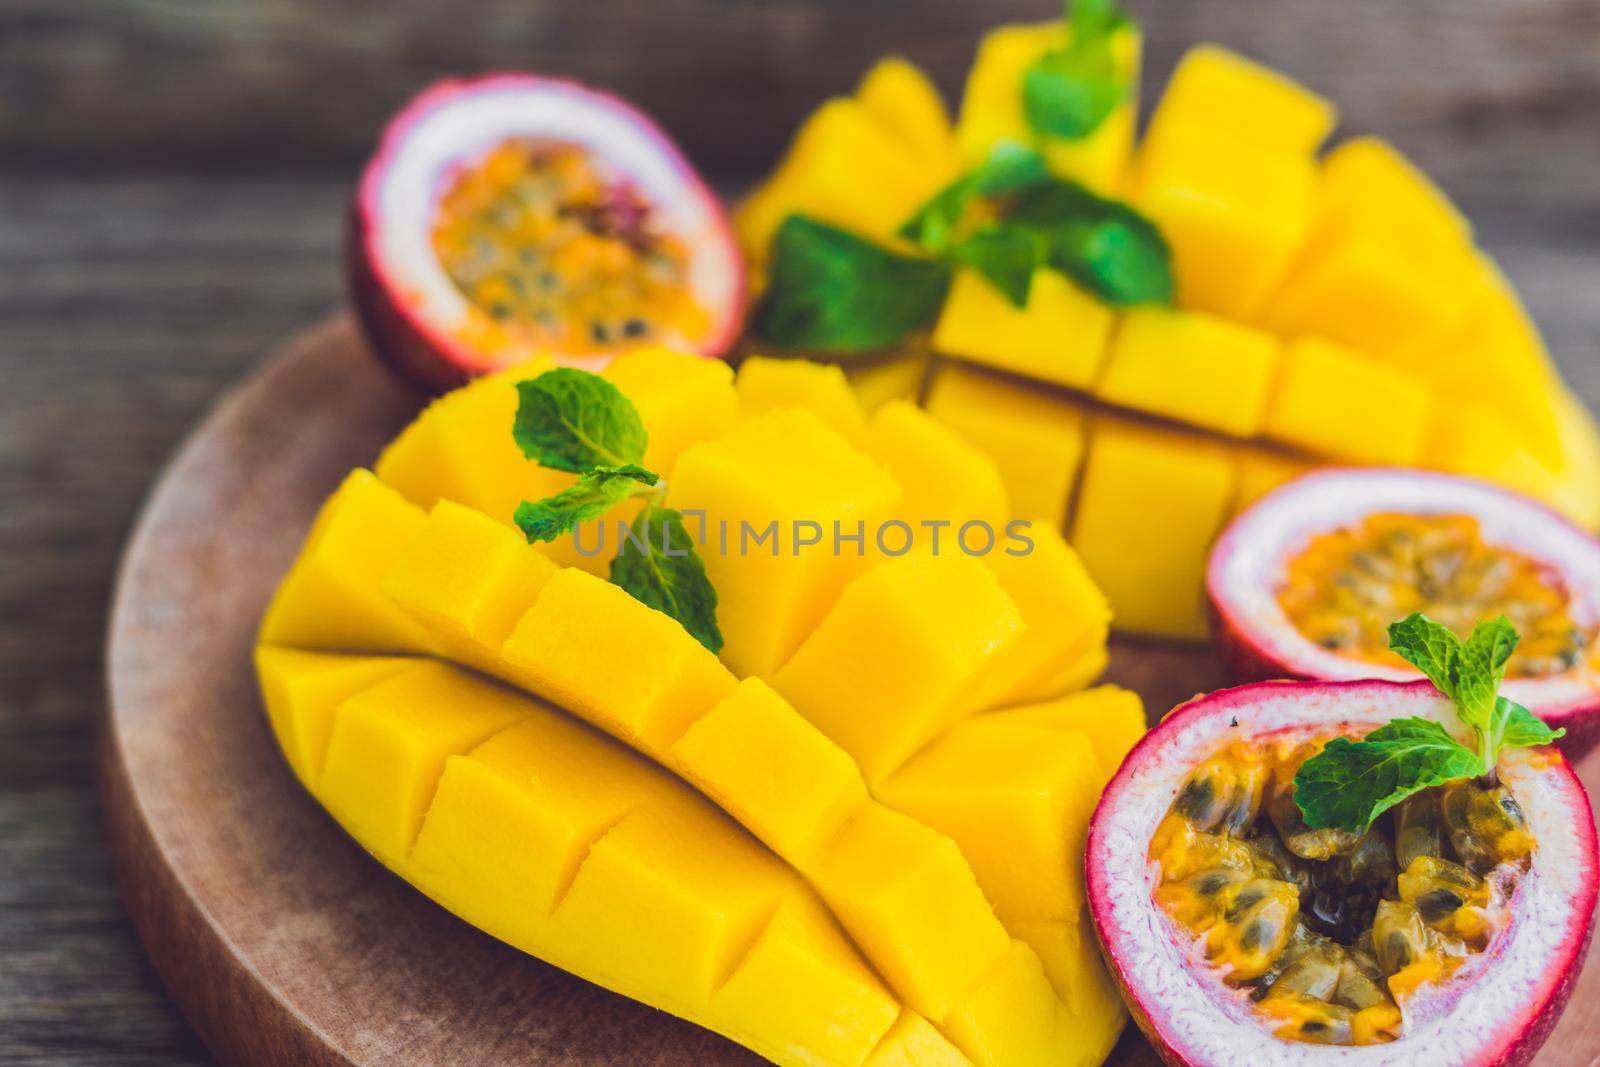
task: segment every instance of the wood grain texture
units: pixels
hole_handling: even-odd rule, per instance
[[[800,116],[825,95],[847,90],[875,56],[900,50],[929,68],[953,100],[981,29],[1000,21],[1054,17],[1060,0],[391,0],[260,0],[250,3],[184,3],[173,0],[11,0],[0,6],[0,142],[17,159],[105,167],[143,165],[240,171],[308,166],[348,172],[370,148],[379,123],[423,83],[441,76],[517,67],[573,75],[617,90],[645,104],[712,173],[746,177],[768,166]],[[1549,212],[1600,227],[1600,142],[1594,116],[1600,104],[1600,5],[1588,0],[1129,0],[1147,27],[1151,95],[1183,48],[1197,40],[1218,40],[1265,59],[1339,100],[1350,129],[1395,136],[1471,207],[1534,200]]]
[[[756,1058],[705,1031],[610,994],[516,952],[456,920],[372,860],[301,790],[277,752],[258,699],[250,654],[260,614],[322,500],[352,466],[368,464],[421,401],[396,386],[343,319],[300,338],[223,404],[189,439],[150,498],[124,558],[108,640],[109,725],[101,754],[111,846],[130,911],[161,975],[210,1046],[240,1067],[277,1065],[658,1064],[662,1067],[754,1063]],[[1215,660],[1203,650],[1120,642],[1109,674],[1159,710],[1222,683]],[[1600,972],[1589,969],[1539,1064],[1546,1067],[1580,1067],[1600,1048]],[[1111,1058],[1114,1067],[1156,1067],[1155,1054],[1131,1031]],[[1599,753],[1582,769],[1588,783],[1600,784]]]

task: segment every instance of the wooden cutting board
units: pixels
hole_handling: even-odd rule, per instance
[[[295,554],[315,509],[351,467],[368,464],[421,405],[373,360],[349,322],[339,319],[293,339],[210,415],[183,446],[153,490],[126,550],[107,637],[109,710],[99,763],[107,826],[124,897],[145,946],[175,999],[221,1061],[239,1065],[403,1064],[418,1067],[554,1064],[700,1065],[754,1063],[756,1057],[713,1034],[585,983],[493,940],[436,906],[372,860],[301,790],[277,752],[260,705],[250,659],[253,634],[269,593]],[[1119,642],[1109,678],[1138,690],[1154,712],[1223,682],[1204,650]],[[1539,1062],[1547,1067],[1595,1063],[1600,1055],[1600,967],[1591,966]],[[1117,1065],[1154,1065],[1153,1051],[1130,1029],[1112,1058]],[[1586,783],[1600,783],[1600,758],[1583,767]]]

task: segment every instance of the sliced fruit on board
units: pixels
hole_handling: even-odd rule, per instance
[[[984,161],[998,143],[1038,144],[1053,172],[1108,194],[1118,191],[1125,176],[1133,146],[1142,40],[1138,27],[1127,24],[1114,33],[1111,44],[1116,79],[1127,93],[1110,114],[1090,135],[1076,140],[1039,134],[1029,124],[1022,89],[1025,72],[1049,53],[1067,45],[1071,31],[1059,21],[1035,24],[1006,24],[992,29],[981,39],[965,84],[955,135],[963,161],[968,168]]]
[[[1527,1063],[1552,1028],[1570,992],[1592,930],[1598,876],[1594,822],[1584,790],[1564,757],[1548,747],[1501,750],[1492,787],[1466,769],[1446,775],[1362,833],[1347,831],[1339,820],[1313,831],[1301,816],[1301,791],[1292,784],[1311,755],[1334,752],[1330,738],[1405,727],[1465,747],[1475,736],[1455,707],[1427,682],[1261,683],[1202,696],[1172,712],[1137,745],[1109,785],[1091,824],[1086,862],[1088,892],[1097,935],[1136,1020],[1168,1063],[1348,1063],[1354,1054],[1390,1061],[1415,1057],[1472,1065]],[[1391,837],[1391,822],[1432,828],[1419,837]],[[1436,803],[1435,815],[1409,805]],[[1383,1045],[1360,1053],[1348,1045]]]
[[[1331,470],[1312,473],[1271,493],[1238,518],[1219,541],[1208,568],[1207,590],[1220,649],[1235,680],[1281,677],[1334,680],[1367,677],[1407,680],[1419,673],[1388,650],[1387,626],[1414,611],[1421,611],[1464,634],[1478,621],[1506,613],[1523,635],[1503,691],[1553,725],[1570,730],[1562,746],[1579,753],[1600,736],[1600,541],[1529,500],[1481,482],[1424,472],[1389,470]]]
[[[856,1063],[915,1024],[859,956],[827,911],[801,881],[683,783],[545,704],[437,662],[414,661],[338,702],[329,782],[308,784],[360,843],[434,899],[493,935],[597,983],[710,1027],[782,1064]],[[307,692],[299,673],[327,674],[329,664],[263,650],[293,691]],[[965,1063],[953,1049],[918,1029],[934,1063]],[[278,735],[286,748],[305,731]]]
[[[738,331],[744,304],[743,265],[722,206],[669,138],[646,116],[618,98],[569,81],[510,73],[441,82],[421,93],[390,121],[357,186],[346,253],[353,299],[374,348],[406,376],[432,390],[541,354],[598,367],[617,351],[655,341],[710,356],[722,356]]]
[[[517,383],[534,378],[549,365],[536,361],[483,377],[436,400],[383,451],[374,467],[377,476],[424,510],[443,497],[509,524],[522,500],[541,500],[572,485],[576,476],[540,466],[523,455],[510,433],[518,407]],[[679,455],[692,444],[723,434],[739,420],[732,370],[726,364],[659,347],[645,347],[620,355],[601,373],[633,403],[649,436],[642,465],[669,478]],[[638,505],[630,502],[606,521],[591,521],[548,545],[549,555],[559,563],[602,573],[617,546],[616,518],[631,519]]]

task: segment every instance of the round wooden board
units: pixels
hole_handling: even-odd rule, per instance
[[[295,553],[315,509],[351,467],[367,464],[420,405],[373,360],[348,321],[339,320],[297,337],[218,407],[185,444],[153,490],[126,551],[108,634],[109,716],[102,740],[101,776],[108,831],[124,896],[144,944],[177,1002],[222,1062],[241,1065],[445,1064],[557,1064],[700,1065],[756,1062],[754,1056],[705,1031],[585,983],[493,940],[433,904],[367,857],[300,788],[277,753],[259,702],[250,657],[253,634],[269,593]],[[1208,656],[1197,649],[1118,643],[1109,677],[1138,691],[1158,711],[1222,681]],[[1591,967],[1540,1061],[1545,1065],[1591,1064],[1600,1048],[1600,967]],[[1155,1056],[1131,1028],[1112,1058],[1119,1065],[1154,1064]],[[1589,760],[1584,779],[1600,782],[1600,762]]]

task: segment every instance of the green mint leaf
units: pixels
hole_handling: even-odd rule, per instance
[[[1414,613],[1389,625],[1390,649],[1421,671],[1447,697],[1457,703],[1459,674],[1462,643],[1453,632],[1420,613]]]
[[[1496,749],[1539,746],[1552,743],[1566,734],[1566,729],[1552,729],[1527,708],[1504,697],[1497,697],[1491,728],[1491,737],[1496,743]]]
[[[1110,305],[1167,304],[1173,299],[1174,285],[1169,246],[1153,223],[1126,204],[1099,196],[1080,185],[1061,178],[1021,194],[1003,221],[1004,228],[1029,230],[1045,244],[1047,262]]]
[[[951,244],[960,225],[967,217],[973,203],[980,198],[1010,196],[1050,180],[1050,174],[1044,158],[1031,149],[1012,141],[1001,141],[994,146],[986,160],[976,168],[957,178],[938,192],[899,229],[898,234],[934,253],[942,252]]]
[[[1479,755],[1457,741],[1436,722],[1418,718],[1400,718],[1383,725],[1358,742],[1336,737],[1319,754],[1304,762],[1296,774],[1294,799],[1309,828],[1336,828],[1358,833],[1365,831],[1382,812],[1423,789],[1479,774],[1483,768]]]
[[[1042,241],[1029,231],[994,228],[972,234],[952,247],[949,254],[952,261],[976,270],[1019,308],[1026,306],[1034,272],[1044,259],[1045,249]]]
[[[717,596],[695,547],[695,542],[677,510],[649,505],[637,516],[610,567],[610,580],[638,600],[676,619],[688,632],[713,653],[720,652],[724,642],[716,621]]]
[[[1022,87],[1024,111],[1030,125],[1037,133],[1071,140],[1082,139],[1098,129],[1131,89],[1118,74],[1111,38],[1129,19],[1113,0],[1078,0],[1069,4],[1065,16],[1068,28],[1067,44],[1042,56],[1024,72]]]
[[[1518,644],[1519,636],[1509,620],[1503,615],[1496,620],[1477,623],[1459,651],[1459,665],[1456,672],[1456,702],[1464,719],[1480,730],[1488,727],[1495,715],[1496,698],[1505,674],[1507,662]]]
[[[891,347],[932,322],[942,303],[949,284],[949,267],[942,263],[896,255],[845,231],[802,216],[790,216],[780,228],[773,244],[769,288],[755,314],[755,330],[764,340],[782,346],[844,355],[872,352]]]
[[[551,541],[575,528],[579,524],[602,516],[633,494],[639,485],[654,486],[660,479],[653,473],[633,464],[620,467],[598,467],[581,474],[574,485],[546,499],[535,502],[523,501],[516,510],[514,520],[530,543]]]
[[[543,466],[579,474],[595,466],[619,467],[640,461],[649,438],[635,407],[615,385],[598,375],[570,368],[557,368],[518,384],[519,402],[512,433],[523,454]]]

